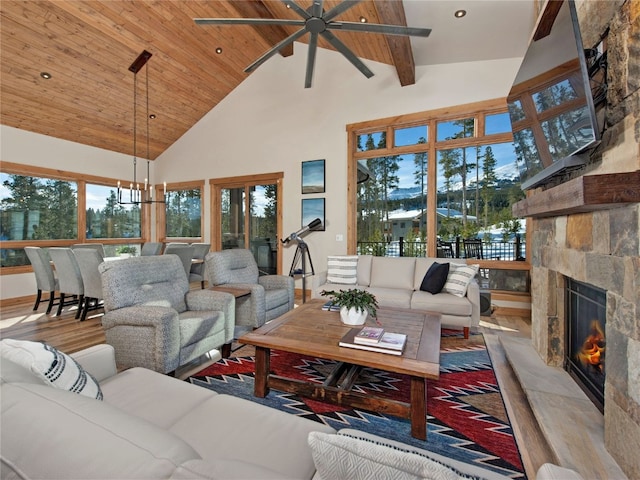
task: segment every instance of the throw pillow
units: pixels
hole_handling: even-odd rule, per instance
[[[353,285],[357,284],[357,273],[358,255],[350,255],[348,256],[327,256],[327,263],[328,267],[327,272],[327,282],[337,284]]]
[[[450,267],[450,263],[446,262],[441,264],[436,262],[434,262],[427,271],[421,283],[420,290],[435,294],[440,293],[444,286],[447,280]]]
[[[23,341],[11,339],[3,339],[0,343],[0,358],[5,358],[28,369],[45,384],[93,398],[102,401],[103,395],[100,386],[93,376],[84,370],[77,361],[68,355],[47,344],[39,342]]]
[[[333,479],[368,480],[374,478],[380,478],[396,480],[422,479],[441,480],[457,480],[469,477],[427,457],[414,452],[404,451],[371,441],[335,434],[330,434],[319,432],[311,432],[308,437],[308,442],[311,449],[313,460],[319,476],[324,479]]]
[[[450,293],[459,297],[464,297],[466,294],[468,286],[476,275],[479,269],[479,265],[470,265],[451,263],[447,280],[443,288],[445,292]]]

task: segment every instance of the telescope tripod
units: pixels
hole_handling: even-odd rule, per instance
[[[302,279],[302,303],[306,303],[306,277],[309,275],[314,275],[314,269],[307,245],[302,239],[296,238],[298,244],[294,256],[290,269],[289,276],[293,277],[296,275],[301,275]],[[307,261],[310,267],[310,273],[307,273]],[[296,268],[299,262],[301,262],[301,269]]]

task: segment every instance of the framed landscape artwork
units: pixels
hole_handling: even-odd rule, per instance
[[[313,229],[316,231],[325,231],[325,198],[313,198],[311,199],[302,199],[302,226],[308,225],[318,217],[322,223],[321,227]]]
[[[301,183],[302,187],[302,194],[323,193],[325,192],[325,159],[320,160],[315,160],[302,162],[302,179]]]

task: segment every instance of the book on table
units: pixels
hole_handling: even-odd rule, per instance
[[[364,350],[395,355],[401,355],[406,343],[406,335],[398,333],[385,332],[380,340],[375,344],[360,344],[354,342],[354,338],[361,329],[351,329],[347,334],[343,336],[339,343],[339,346],[344,347]]]
[[[328,301],[322,306],[322,310],[327,311],[339,311],[341,307],[333,304],[333,301]]]
[[[354,337],[354,343],[363,344],[378,344],[384,333],[384,329],[380,327],[376,327],[366,326],[361,329]]]

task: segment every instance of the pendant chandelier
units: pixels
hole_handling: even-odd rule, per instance
[[[163,185],[163,193],[161,198],[153,199],[155,186],[151,183],[150,170],[149,125],[149,75],[147,61],[151,58],[152,54],[145,49],[130,66],[128,70],[134,73],[133,117],[133,181],[129,184],[128,195],[125,188],[120,187],[122,182],[118,181],[117,190],[117,196],[118,204],[123,205],[134,205],[158,203],[166,203],[165,199],[166,195],[166,181]],[[147,165],[146,174],[142,188],[137,179],[137,88],[137,78],[138,72],[145,66],[146,94],[146,151]]]

